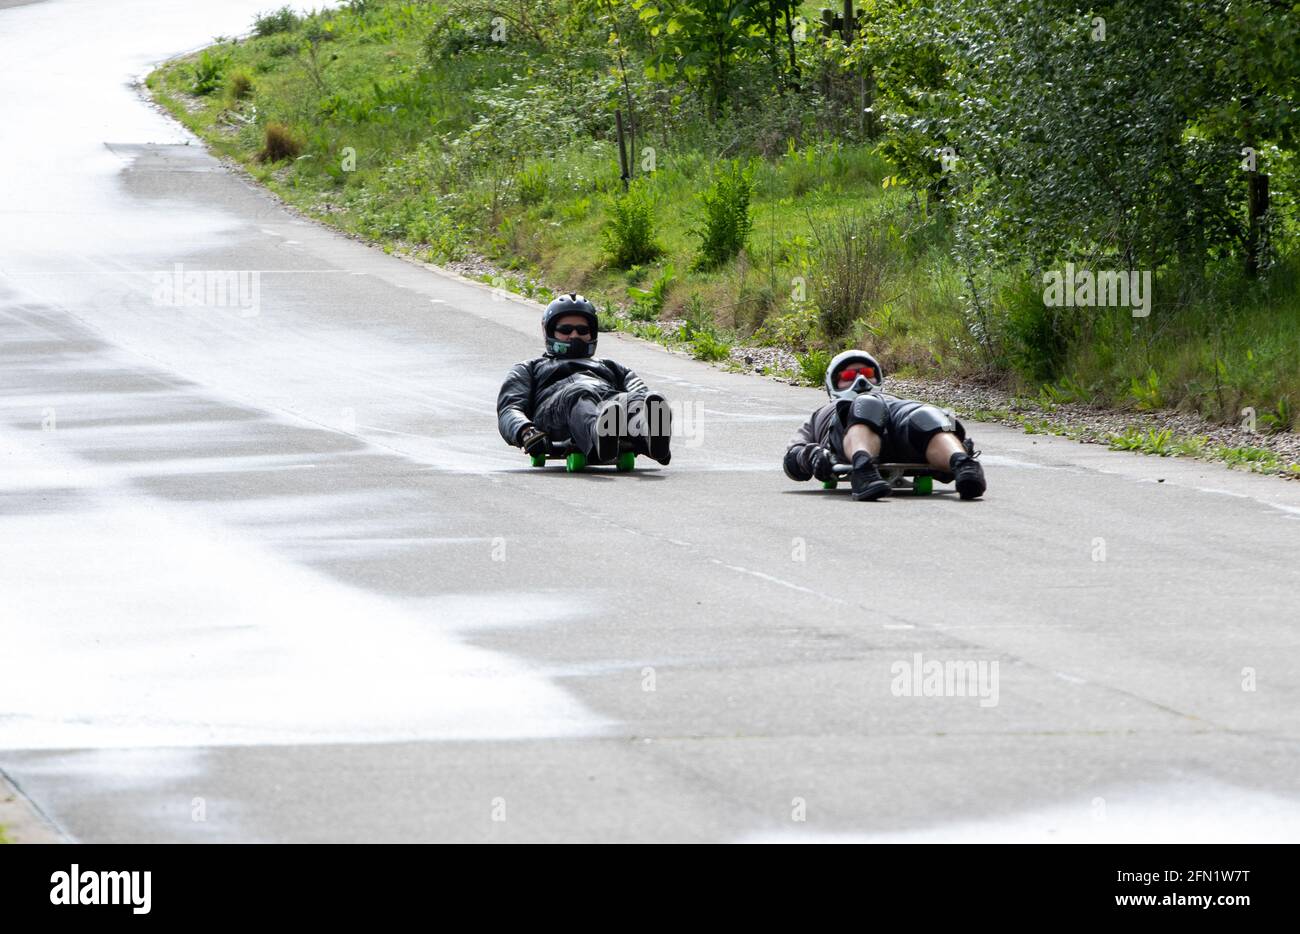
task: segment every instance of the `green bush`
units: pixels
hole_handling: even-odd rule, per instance
[[[691,232],[701,240],[699,253],[694,265],[697,270],[715,269],[734,258],[744,247],[752,226],[750,208],[753,180],[753,166],[742,166],[738,160],[733,160],[716,171],[710,188],[701,197],[704,208],[702,225]]]
[[[1005,307],[1006,350],[1010,366],[1028,382],[1034,385],[1052,382],[1062,372],[1068,347],[1068,334],[1064,314],[1075,310],[1045,306],[1041,293],[1030,277],[1026,276],[1024,280],[1027,284],[1012,291],[1004,292],[1002,297]]]
[[[1073,377],[1066,374],[1057,384],[1047,383],[1041,386],[1036,402],[1041,407],[1050,410],[1061,404],[1091,404],[1095,402],[1097,394],[1096,389],[1083,384]]]
[[[716,362],[727,359],[730,355],[731,343],[718,335],[706,332],[696,332],[691,342],[691,354],[696,359],[712,362]]]
[[[897,261],[898,250],[887,219],[858,213],[841,213],[826,223],[813,228],[817,243],[816,253],[815,292],[821,328],[826,339],[834,344],[843,342],[862,318],[884,297],[884,286]]]
[[[194,94],[201,95],[208,95],[222,86],[224,70],[227,64],[226,56],[212,53],[208,50],[204,50],[193,65],[191,71],[192,76],[191,89]]]
[[[797,353],[807,350],[815,337],[819,326],[816,308],[800,305],[787,313],[770,317],[754,332],[753,339],[758,345],[785,348]]]
[[[696,294],[691,296],[683,315],[682,324],[674,337],[676,341],[687,344],[692,356],[698,359],[713,362],[721,361],[729,357],[732,344],[731,340],[719,334],[714,317],[700,295]]]
[[[484,29],[476,29],[458,20],[448,17],[435,26],[426,37],[423,44],[423,50],[426,61],[432,64],[451,59],[464,53],[484,50],[492,47],[490,33]]]
[[[543,163],[536,163],[517,174],[515,178],[515,185],[518,198],[520,203],[527,206],[540,204],[546,197],[549,191],[550,183],[547,165]]]
[[[1295,421],[1295,417],[1287,397],[1283,396],[1277,400],[1276,405],[1270,410],[1263,411],[1259,414],[1258,423],[1261,430],[1270,433],[1284,432],[1290,430]]]
[[[230,74],[226,82],[226,92],[230,101],[239,101],[247,98],[252,94],[254,85],[252,78],[246,70],[240,69]]]
[[[688,342],[692,342],[697,334],[704,334],[715,335],[717,328],[715,319],[711,311],[706,306],[702,297],[698,293],[691,296],[684,311],[682,325],[677,335],[678,339]]]
[[[661,314],[666,303],[668,290],[675,279],[675,272],[672,265],[668,265],[660,276],[654,282],[649,290],[629,286],[628,294],[634,301],[628,315],[634,320],[646,322],[656,320]]]
[[[289,32],[296,28],[300,21],[297,15],[290,6],[286,5],[276,10],[256,15],[253,26],[253,34],[258,37],[265,37],[280,33]]]
[[[1161,391],[1159,375],[1153,368],[1149,368],[1145,376],[1140,380],[1137,376],[1130,378],[1129,397],[1137,409],[1151,411],[1162,408],[1166,404]]]
[[[269,41],[265,45],[266,53],[273,58],[283,58],[295,54],[299,49],[299,42],[290,35],[282,35],[277,38]],[[271,70],[272,66],[265,62],[259,65],[259,71]]]
[[[1216,450],[1217,456],[1230,466],[1244,466],[1269,470],[1275,470],[1282,466],[1281,460],[1276,453],[1270,450],[1252,446],[1232,447],[1222,446]]]
[[[806,353],[796,355],[801,379],[808,385],[816,387],[822,387],[832,358],[830,352],[823,350],[811,350]]]
[[[631,185],[626,193],[610,200],[608,207],[609,216],[602,231],[602,236],[607,258],[614,267],[624,268],[653,261],[663,252],[655,237],[654,200],[646,184],[639,180]]]
[[[302,140],[297,136],[284,124],[273,122],[266,125],[265,132],[264,145],[257,157],[260,162],[275,162],[295,158],[301,154],[304,147]]]

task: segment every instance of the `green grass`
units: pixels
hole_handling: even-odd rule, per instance
[[[486,154],[466,175],[447,172],[443,140],[464,137],[478,117],[468,92],[490,88],[520,70],[520,61],[492,50],[463,53],[453,59],[429,62],[422,43],[438,14],[437,6],[385,3],[363,16],[344,10],[308,17],[294,27],[209,50],[204,74],[214,83],[238,72],[252,82],[238,81],[240,95],[193,95],[195,56],[169,63],[149,76],[148,84],[160,102],[222,155],[241,161],[252,175],[302,210],[347,230],[434,261],[455,259],[469,248],[516,272],[604,299],[623,300],[629,285],[649,289],[670,269],[685,270],[656,299],[665,314],[680,314],[689,295],[699,294],[719,327],[749,336],[774,312],[789,312],[801,303],[788,298],[808,272],[814,229],[851,207],[872,203],[903,204],[903,193],[886,195],[879,186],[889,166],[867,146],[810,142],[754,166],[748,251],[710,271],[691,269],[700,256],[699,236],[713,154],[689,148],[658,147],[657,170],[642,180],[656,203],[655,239],[663,254],[641,265],[632,283],[599,249],[619,187],[616,151],[608,139],[579,141],[550,153],[525,153],[517,166],[484,144]],[[306,142],[305,155],[288,167],[258,164],[268,123],[282,123]],[[304,37],[313,24],[331,27],[312,64]],[[231,129],[231,114],[255,118],[255,126]],[[341,169],[347,147],[356,152],[355,170]],[[210,73],[216,59],[224,63],[220,72]]]
[[[1233,447],[1212,443],[1205,436],[1176,436],[1169,429],[1144,431],[1131,427],[1120,433],[1109,434],[1109,444],[1112,449],[1164,457],[1179,456],[1219,460],[1231,467],[1244,467],[1254,471],[1268,473],[1300,473],[1300,465],[1286,463],[1274,452],[1268,449],[1254,446]]]
[[[1110,446],[1112,450],[1133,451],[1145,454],[1166,457],[1175,453],[1172,433],[1169,429],[1144,431],[1134,428],[1130,428],[1121,433],[1110,434]]]
[[[815,349],[806,353],[795,355],[798,363],[800,379],[807,385],[820,388],[824,385],[827,370],[833,357],[828,351]]]
[[[1264,431],[1294,429],[1300,390],[1300,258],[1284,256],[1270,279],[1252,283],[1212,266],[1197,276],[1160,275],[1150,318],[1136,320],[1124,309],[1044,309],[1040,285],[1027,272],[992,271],[983,306],[970,305],[966,272],[957,266],[945,218],[912,191],[882,183],[895,172],[871,143],[853,144],[810,130],[764,156],[722,149],[754,111],[707,121],[684,110],[670,130],[652,126],[640,140],[655,147],[655,171],[637,174],[654,211],[653,247],[609,259],[605,232],[622,189],[612,130],[609,60],[588,44],[577,54],[519,44],[474,43],[457,32],[458,55],[428,41],[442,14],[442,4],[377,1],[301,17],[268,13],[259,36],[223,43],[163,66],[147,78],[155,97],[213,148],[307,214],[394,250],[439,263],[480,252],[506,273],[505,287],[544,300],[548,288],[579,289],[603,306],[633,304],[634,333],[664,339],[655,320],[692,314],[691,303],[708,315],[707,337],[686,340],[700,358],[722,360],[735,342],[767,344],[802,353],[835,351],[845,342],[870,347],[891,373],[997,379],[1043,404],[1087,403],[1142,410],[1176,408],[1235,423],[1250,406]],[[819,239],[847,215],[862,216],[887,234],[889,267],[864,308],[831,317],[844,338],[830,341],[823,329]],[[702,269],[700,231],[714,167],[730,158],[753,159],[749,230],[740,256]],[[298,158],[259,162],[272,124],[281,124],[304,146]],[[1123,440],[1139,449],[1161,447],[1153,440]],[[817,367],[800,363],[807,382]],[[646,99],[655,89],[637,83]]]
[[[725,361],[729,356],[732,344],[724,339],[710,333],[697,333],[690,342],[691,353],[694,358],[711,362]]]
[[[6,826],[0,823],[0,845],[10,844],[14,843],[13,839],[9,837]]]
[[[1273,472],[1283,469],[1283,461],[1271,450],[1250,446],[1233,447],[1217,446],[1212,450],[1215,457],[1234,467],[1243,467],[1262,472]],[[1289,465],[1292,469],[1297,465]]]

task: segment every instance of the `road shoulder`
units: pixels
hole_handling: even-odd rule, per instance
[[[30,801],[8,778],[0,769],[0,843],[21,844],[46,844],[67,842],[66,838]]]

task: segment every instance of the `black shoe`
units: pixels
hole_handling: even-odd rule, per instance
[[[986,491],[986,482],[982,467],[973,455],[966,453],[956,453],[951,456],[949,463],[949,468],[955,479],[956,488],[962,500],[968,500],[980,497]]]
[[[662,396],[652,393],[646,397],[641,409],[640,427],[645,439],[646,452],[648,456],[662,465],[668,465],[671,459],[670,444],[672,432],[672,412],[666,401]]]
[[[591,462],[599,464],[612,462],[617,458],[620,451],[620,441],[628,432],[627,415],[626,408],[621,397],[615,397],[604,402],[598,412],[595,428],[596,439]]]
[[[882,477],[872,456],[866,450],[855,453],[852,460],[851,483],[852,499],[859,501],[870,501],[877,500],[891,492],[891,484]]]

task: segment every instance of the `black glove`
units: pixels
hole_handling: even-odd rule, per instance
[[[834,459],[830,450],[823,446],[817,446],[809,452],[808,460],[813,476],[820,481],[831,481],[835,479],[833,469]]]
[[[547,453],[548,439],[546,434],[532,425],[527,425],[521,432],[520,444],[526,453],[532,456]]]

